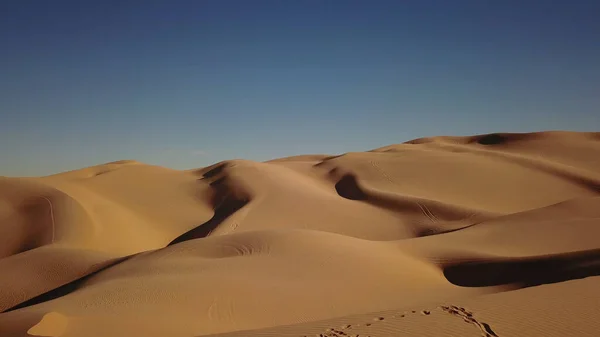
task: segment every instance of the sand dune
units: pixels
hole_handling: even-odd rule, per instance
[[[337,155],[306,155],[261,162],[233,160],[198,169],[179,171],[131,161],[120,161],[39,178],[0,178],[0,336],[255,336],[595,336],[600,327],[594,317],[600,313],[600,133],[547,132],[423,138],[370,151]]]

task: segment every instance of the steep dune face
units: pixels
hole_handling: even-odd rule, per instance
[[[413,319],[409,335],[422,336],[433,326],[446,326],[448,334],[503,336],[468,315],[468,310],[450,303],[463,301],[476,308],[479,297],[496,326],[511,326],[493,314],[502,296],[524,307],[540,305],[529,298],[544,284],[560,284],[561,296],[567,296],[583,277],[587,288],[598,290],[600,269],[600,141],[597,133],[549,132],[545,133],[423,138],[366,152],[332,156],[316,155],[288,157],[263,163],[241,160],[227,161],[196,170],[177,171],[130,161],[120,161],[41,178],[0,178],[0,312],[0,336],[194,336],[312,322],[264,331],[257,330],[243,335],[314,335],[323,324],[316,321],[349,315],[349,320],[369,312],[422,306],[439,308],[446,316],[430,310]],[[401,335],[396,324],[380,323],[371,335]],[[452,315],[461,317],[479,331],[450,323]],[[552,335],[553,331],[530,329],[530,335]],[[562,318],[567,325],[571,318],[567,315]]]

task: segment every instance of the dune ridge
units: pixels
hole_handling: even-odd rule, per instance
[[[553,132],[505,133],[459,137],[427,137],[368,151],[333,155],[304,155],[259,162],[238,159],[221,162],[204,168],[180,171],[130,161],[119,161],[38,178],[0,178],[0,336],[54,336],[73,337],[118,336],[432,336],[565,336],[592,336],[600,327],[587,319],[600,312],[600,241],[600,133]]]

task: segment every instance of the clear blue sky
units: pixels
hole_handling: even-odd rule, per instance
[[[122,159],[131,159],[174,168],[202,167],[224,159],[240,158],[260,160],[305,153],[337,153],[366,150],[423,136],[462,135],[500,131],[521,132],[553,129],[600,131],[600,1],[417,0],[411,1],[294,0],[84,1],[1,0],[0,5],[0,175],[41,175]]]

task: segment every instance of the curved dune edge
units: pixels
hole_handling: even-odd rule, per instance
[[[545,328],[543,324],[556,321],[568,326],[600,312],[594,303],[600,275],[600,133],[545,132],[425,138],[368,151],[343,154],[294,156],[261,163],[244,160],[230,160],[199,169],[178,171],[131,161],[119,161],[40,178],[0,178],[0,335],[82,337],[109,336],[195,336],[217,334],[256,336],[318,335],[413,336],[437,335],[441,331],[460,336],[561,336],[561,328]],[[558,305],[551,297],[584,309],[555,313],[543,306]],[[584,337],[590,330],[585,326],[567,335]],[[514,320],[508,319],[504,301],[513,306]],[[532,321],[528,328],[520,319]],[[527,310],[540,311],[540,318]]]
[[[41,336],[58,337],[62,336],[65,332],[67,328],[68,324],[68,318],[65,316],[55,312],[51,312],[43,316],[42,320],[37,324],[27,331],[28,334],[34,336]]]

